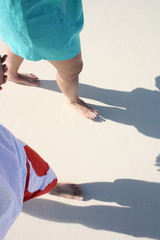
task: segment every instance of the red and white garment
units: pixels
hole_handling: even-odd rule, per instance
[[[43,160],[34,150],[27,145],[25,145],[24,148],[26,153],[27,159],[26,165],[27,167],[27,174],[25,190],[24,195],[24,201],[37,197],[44,194],[48,192],[55,187],[55,186],[57,182],[57,178],[55,174],[51,168],[49,167],[48,163]]]
[[[32,149],[28,146],[23,144],[21,141],[14,137],[14,136],[11,132],[1,125],[0,126],[0,240],[2,240],[17,217],[22,209],[23,202],[46,193],[52,189],[56,185],[57,181],[56,175],[45,161]]]

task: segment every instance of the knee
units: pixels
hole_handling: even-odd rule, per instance
[[[83,68],[83,62],[81,61],[78,63],[77,63],[71,67],[70,71],[69,72],[69,77],[72,78],[78,78],[79,74],[82,72]]]
[[[83,63],[81,60],[80,62],[73,64],[68,68],[64,70],[66,71],[58,71],[59,74],[63,80],[69,81],[73,81],[77,79],[78,79],[79,75],[81,72],[83,68]]]
[[[81,61],[78,66],[78,73],[79,75],[82,71],[83,69],[83,61]]]

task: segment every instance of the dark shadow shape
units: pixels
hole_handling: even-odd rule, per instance
[[[160,76],[157,76],[155,79],[155,85],[160,91]]]
[[[160,154],[159,154],[156,159],[156,161],[155,166],[160,167]],[[160,171],[160,169],[157,170]]]
[[[47,90],[54,91],[60,93],[61,93],[61,91],[58,86],[56,81],[54,80],[40,80],[40,84],[39,88],[46,89]]]
[[[108,182],[87,183],[81,185],[86,193],[86,200],[93,199],[106,202],[115,202],[121,206],[99,205],[95,205],[80,207],[44,199],[35,199],[25,203],[22,211],[33,216],[51,221],[67,223],[78,223],[97,230],[104,230],[116,232],[138,237],[146,237],[154,239],[160,239],[160,223],[159,219],[160,213],[160,184],[158,183],[127,179],[119,179],[112,183]]]
[[[130,92],[119,91],[100,88],[84,84],[80,84],[79,89],[79,93],[80,97],[96,100],[108,106],[95,105],[91,105],[100,111],[100,115],[93,121],[102,122],[108,120],[114,121],[118,123],[134,126],[138,131],[147,136],[160,139],[160,92],[142,88],[137,88]],[[55,81],[49,80],[42,80],[40,88],[48,89],[53,91],[60,92],[60,91]]]

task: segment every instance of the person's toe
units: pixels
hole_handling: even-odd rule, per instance
[[[30,77],[35,81],[39,79],[37,76],[32,73],[30,73],[29,76]]]

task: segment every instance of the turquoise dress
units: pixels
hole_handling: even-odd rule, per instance
[[[59,61],[60,60],[66,60],[74,57],[81,51],[79,34],[83,26],[83,17],[82,0],[0,0],[0,38],[9,46],[13,53],[22,57],[29,60],[35,61],[43,59]]]

